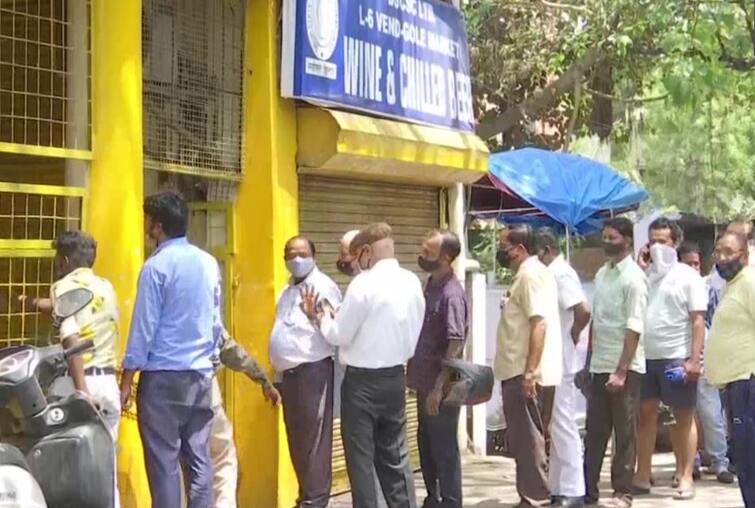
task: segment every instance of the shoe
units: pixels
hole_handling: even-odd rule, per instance
[[[728,470],[723,470],[718,472],[716,476],[718,482],[724,484],[733,484],[735,480],[735,475]]]

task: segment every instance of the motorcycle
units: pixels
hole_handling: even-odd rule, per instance
[[[63,398],[48,395],[48,390],[56,378],[66,375],[68,368],[67,359],[93,349],[92,340],[84,340],[67,350],[60,345],[42,347],[16,346],[0,350],[0,507],[47,508],[112,508],[115,500],[115,453],[112,435],[94,403],[86,395],[76,392]],[[72,316],[91,302],[92,293],[85,289],[76,289],[61,296],[55,303],[55,315],[62,319]]]

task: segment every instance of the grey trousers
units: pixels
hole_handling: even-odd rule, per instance
[[[523,375],[502,382],[503,409],[507,424],[507,440],[516,462],[516,481],[517,491],[522,501],[533,506],[544,506],[550,504],[550,495],[547,471],[546,433],[547,425],[544,418],[550,413],[550,408],[544,407],[542,395],[534,399],[526,399],[522,392]]]
[[[426,396],[418,394],[417,407],[419,423],[418,434],[418,441],[421,467],[424,481],[428,495],[425,503],[425,507],[462,508],[462,476],[460,450],[458,445],[457,432],[460,414],[460,408],[441,405],[439,414],[435,416],[429,416],[425,411]]]
[[[416,499],[406,437],[405,390],[404,366],[383,369],[364,369],[347,367],[342,387],[342,403],[341,410],[342,434],[354,508],[378,508],[378,500],[373,474],[373,467],[377,474],[388,508],[416,508]]]
[[[212,478],[213,472],[209,447],[209,440],[213,416],[211,401],[212,378],[195,371],[154,371],[141,373],[137,394],[137,408],[138,424],[143,446],[153,508],[179,508],[181,504],[181,482],[180,463],[184,463],[187,469],[189,497],[188,508],[211,508],[213,504]]]
[[[287,433],[290,455],[299,484],[299,494],[296,507],[307,507],[324,508],[328,505],[332,480],[333,397],[334,364],[330,357],[317,362],[302,364],[283,373],[282,392],[284,419]]]

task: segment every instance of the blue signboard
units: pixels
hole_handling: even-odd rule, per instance
[[[328,106],[334,106],[363,111],[377,115],[469,131],[474,131],[468,44],[462,14],[452,5],[435,0],[286,0],[284,6],[284,32],[281,83],[282,95]]]

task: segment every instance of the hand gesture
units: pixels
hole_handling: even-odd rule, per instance
[[[120,387],[120,395],[121,407],[122,411],[126,411],[130,409],[131,403],[131,393],[132,389],[131,382],[122,381]]]
[[[608,380],[606,383],[606,389],[610,392],[617,393],[623,390],[625,386],[626,382],[627,372],[617,370],[617,371],[610,375]]]
[[[699,361],[695,361],[689,358],[684,364],[685,376],[685,383],[692,383],[697,382],[701,374],[702,370],[701,366]]]
[[[522,392],[525,398],[530,399],[535,399],[537,396],[537,386],[534,374],[525,374],[522,383]]]
[[[442,389],[434,388],[426,399],[425,406],[426,413],[430,416],[437,416],[439,413],[443,395],[442,393]]]
[[[301,302],[300,306],[305,315],[312,321],[318,321],[321,313],[320,309],[318,307],[318,302],[319,298],[313,287],[305,285],[300,289],[301,298]]]
[[[270,403],[273,407],[277,407],[281,402],[281,396],[278,390],[271,384],[263,387],[263,395],[266,401]]]
[[[645,244],[639,251],[637,259],[637,262],[641,269],[646,270],[650,265],[652,261],[650,254],[650,249],[649,244]]]

